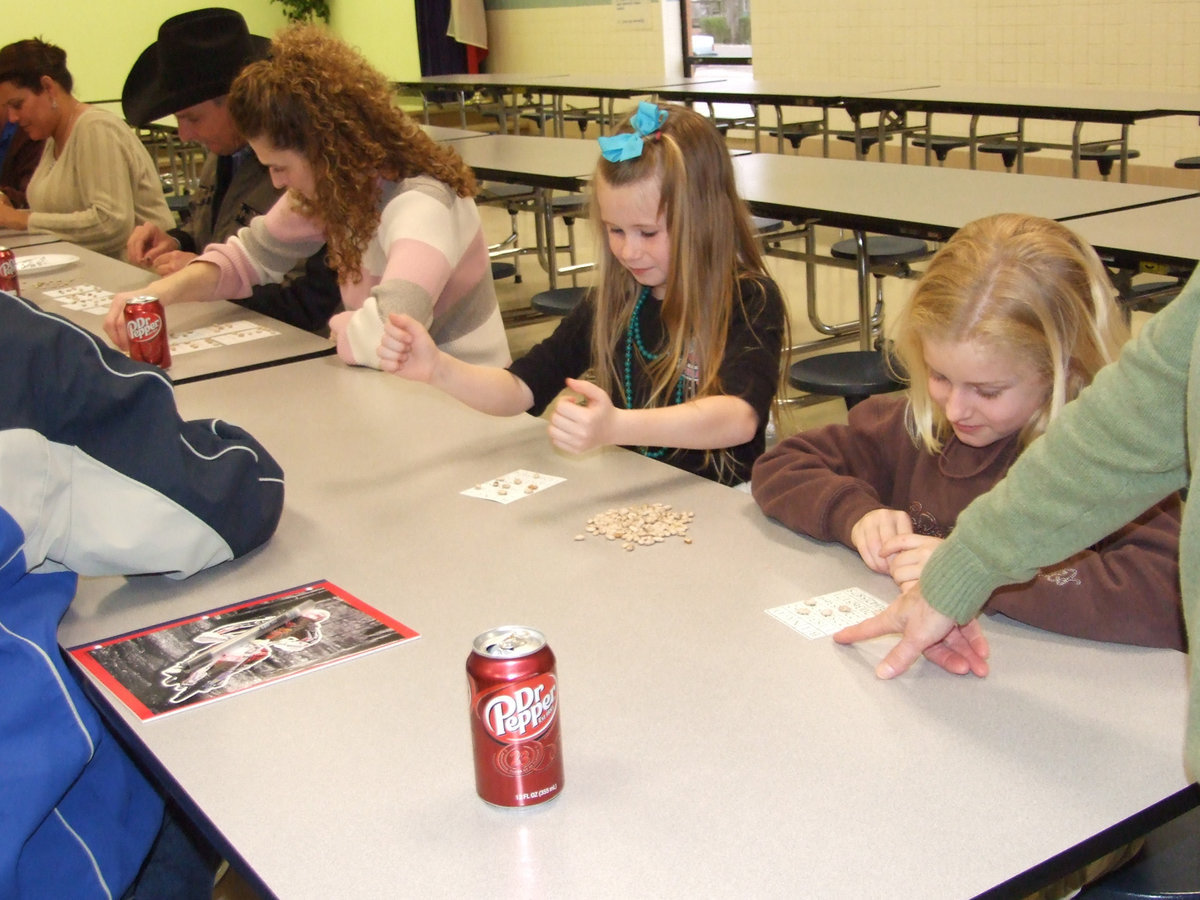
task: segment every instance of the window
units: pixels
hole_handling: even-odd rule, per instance
[[[750,0],[682,0],[681,4],[684,69],[686,75],[692,75],[696,67],[718,65],[751,65]]]

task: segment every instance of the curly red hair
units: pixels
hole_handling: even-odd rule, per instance
[[[362,255],[380,222],[381,177],[395,181],[426,174],[450,186],[461,197],[475,195],[475,176],[454,151],[433,141],[414,121],[393,104],[390,82],[359,53],[320,26],[299,25],[286,28],[272,42],[269,58],[246,65],[231,87],[229,108],[236,125],[248,139],[269,141],[276,149],[296,151],[311,164],[315,185],[314,198],[294,198],[299,210],[322,221],[326,230],[329,263],[343,281],[359,282]]]

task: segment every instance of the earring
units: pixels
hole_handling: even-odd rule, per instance
[[[57,100],[53,98],[52,97],[52,102],[51,104],[52,110],[57,110],[58,108]]]

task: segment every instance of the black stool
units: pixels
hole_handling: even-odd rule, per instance
[[[567,246],[571,265],[567,270],[573,281],[578,270],[591,265],[577,266],[576,261],[573,228],[576,219],[587,211],[588,195],[580,193],[555,193],[548,204],[553,215],[562,217],[568,232]],[[547,315],[561,316],[567,314],[586,294],[589,288],[574,285],[569,287],[554,287],[536,294],[530,299],[531,307],[537,312]],[[547,261],[549,266],[556,267],[557,248],[547,247]]]
[[[885,235],[871,235],[866,238],[866,249],[870,266],[890,266],[898,268],[897,274],[906,278],[910,272],[907,263],[929,255],[929,249],[925,242],[914,238]],[[857,260],[857,244],[854,238],[839,241],[832,245],[830,252],[833,257],[842,259]],[[873,273],[876,279],[876,301],[877,309],[882,307],[883,299],[883,279],[886,273],[877,271]]]
[[[492,276],[494,280],[510,277],[518,284],[522,282],[519,266],[519,257],[525,251],[519,246],[518,213],[523,210],[533,210],[534,189],[526,185],[485,181],[480,184],[475,201],[481,205],[503,205],[509,214],[511,226],[509,235],[502,240],[488,247],[489,255],[492,260]]]
[[[1157,279],[1133,285],[1119,297],[1119,303],[1128,315],[1135,311],[1154,313],[1159,311],[1178,295],[1183,286],[1179,279]]]
[[[1191,157],[1187,157],[1176,160],[1174,164],[1174,167],[1182,169],[1200,169],[1200,156],[1195,156]]]
[[[864,131],[858,134],[837,134],[837,139],[855,144],[855,154],[857,159],[865,159],[874,145],[879,141],[878,133]],[[891,141],[891,135],[885,135],[884,140]]]
[[[1029,142],[1021,143],[1017,141],[1002,141],[980,143],[977,148],[980,152],[1000,154],[1006,171],[1011,172],[1020,152],[1027,154],[1037,152],[1043,149],[1041,145]]]
[[[848,409],[871,395],[899,390],[905,386],[892,375],[893,366],[885,360],[884,352],[877,350],[855,350],[816,355],[795,362],[789,368],[788,381],[791,386],[812,394],[843,397]],[[910,274],[908,262],[930,255],[925,241],[899,236],[871,235],[866,238],[866,248],[870,267],[887,266],[901,276]],[[834,243],[831,249],[831,256],[843,259],[857,259],[857,243],[854,238]],[[882,321],[884,272],[876,271],[876,303],[872,320]]]
[[[1096,161],[1102,179],[1107,181],[1112,171],[1114,163],[1121,158],[1120,148],[1102,148],[1100,149],[1080,149],[1080,160]],[[1134,159],[1140,156],[1139,151],[1130,149],[1127,153],[1127,159]]]
[[[1200,898],[1200,806],[1159,827],[1147,836],[1141,852],[1128,864],[1083,889],[1078,896],[1087,900],[1183,900],[1187,898]]]
[[[816,355],[797,361],[789,367],[788,378],[789,386],[812,394],[842,396],[848,409],[872,395],[900,390],[905,386],[893,377],[881,351],[857,350]]]
[[[786,123],[768,130],[768,135],[777,139],[780,148],[782,151],[782,141],[786,140],[791,144],[792,148],[798,152],[801,144],[805,138],[818,135],[822,132],[822,123],[818,121],[803,121],[805,122]]]
[[[927,146],[937,158],[939,166],[943,166],[948,154],[952,150],[969,146],[969,139],[951,136],[923,135],[914,135],[911,140],[912,145],[923,149]]]
[[[556,316],[565,316],[580,302],[584,299],[589,289],[585,287],[565,287],[543,291],[535,294],[531,300],[531,305],[534,310],[545,315]]]

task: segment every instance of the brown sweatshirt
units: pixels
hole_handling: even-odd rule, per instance
[[[849,411],[849,424],[814,429],[788,438],[759,458],[752,472],[752,493],[765,513],[799,533],[851,546],[851,528],[866,513],[883,507],[908,511],[917,533],[946,538],[964,507],[1000,480],[1018,455],[1017,436],[980,448],[969,447],[951,436],[940,454],[931,454],[913,442],[904,425],[906,394],[872,396]],[[1174,494],[1096,545],[1042,571],[1033,581],[996,590],[984,609],[1048,630],[1091,639],[1184,650],[1185,644],[1177,561],[1181,504]]]

